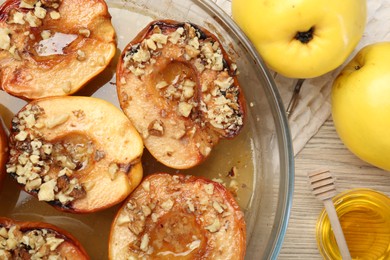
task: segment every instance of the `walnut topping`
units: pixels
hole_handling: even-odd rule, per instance
[[[141,242],[140,249],[145,252],[148,251],[149,243],[149,238],[148,234],[144,234],[141,240]]]
[[[171,43],[176,44],[177,44],[179,40],[182,36],[184,32],[184,28],[182,27],[180,27],[175,30],[177,31],[172,32],[168,37],[168,39]]]
[[[168,101],[173,101],[177,108],[178,115],[185,117],[189,117],[202,127],[207,124],[212,126],[217,132],[222,133],[226,136],[234,135],[243,125],[243,116],[242,109],[238,96],[240,95],[239,88],[233,77],[237,74],[237,68],[234,63],[228,64],[224,59],[222,47],[214,38],[201,36],[200,31],[190,24],[186,23],[174,31],[165,28],[158,25],[154,25],[151,33],[141,42],[131,47],[126,53],[124,57],[124,66],[136,76],[140,77],[146,75],[150,72],[148,65],[154,65],[150,60],[158,59],[164,51],[160,49],[167,45],[167,54],[171,51],[171,46],[176,45],[182,48],[182,57],[193,65],[194,68],[200,73],[209,73],[216,76],[200,83],[201,96],[196,93],[197,88],[196,83],[185,75],[179,75],[170,82],[164,81],[157,82],[155,86],[159,93],[163,97]],[[207,156],[209,151],[204,149],[204,155]]]
[[[207,194],[212,195],[213,195],[214,191],[214,185],[211,183],[204,185],[204,188]]]
[[[61,258],[60,254],[55,250],[65,241],[63,238],[59,238],[56,233],[47,229],[29,229],[25,231],[21,231],[19,225],[13,225],[8,228],[4,227],[0,227],[0,259],[13,259],[17,255],[25,259],[59,259]]]
[[[8,28],[0,28],[0,49],[5,50],[9,50],[11,46],[11,40],[10,36],[11,32]]]
[[[36,5],[34,10],[34,14],[37,18],[41,19],[45,18],[47,12],[46,9]]]
[[[207,146],[206,147],[202,147],[200,150],[201,154],[206,157],[209,155],[212,149],[213,148],[211,148]]]
[[[82,61],[86,60],[86,56],[85,52],[81,50],[77,50],[77,60]]]
[[[56,182],[54,179],[51,180],[42,184],[40,187],[38,194],[38,199],[41,201],[52,201],[56,198],[55,197],[54,189],[57,183]]]
[[[94,159],[97,163],[98,162],[104,158],[105,156],[105,152],[101,150],[96,150],[95,152]]]
[[[212,224],[209,225],[204,228],[212,233],[214,233],[220,230],[221,226],[221,224],[218,218],[215,218]]]
[[[14,12],[10,15],[10,16],[8,20],[8,23],[11,24],[18,24],[22,25],[25,24],[24,15],[24,13],[20,12],[16,12],[18,11]]]
[[[229,190],[234,196],[238,196],[237,195],[239,189],[239,185],[238,181],[233,179],[233,180],[230,181],[229,186]]]
[[[43,40],[47,39],[51,37],[51,31],[49,30],[44,30],[41,32],[41,36]]]
[[[165,81],[161,81],[157,83],[156,86],[157,89],[161,89],[167,87],[169,84]]]
[[[83,28],[79,30],[79,34],[87,38],[90,37],[91,32],[90,31],[90,30],[86,28]]]
[[[111,180],[114,180],[116,177],[119,170],[119,166],[115,163],[111,163],[109,166],[108,170]]]
[[[193,107],[194,106],[186,102],[180,102],[178,106],[178,110],[179,114],[185,117],[189,117],[190,114]]]
[[[224,210],[220,204],[216,201],[214,201],[213,204],[213,208],[219,213],[223,213],[224,211]]]
[[[149,124],[148,128],[148,132],[150,135],[157,136],[163,136],[164,134],[164,126],[162,121],[156,119]]]
[[[43,126],[42,121],[46,126],[53,127],[58,126],[68,120],[69,115],[60,116],[52,120],[47,119],[43,109],[36,105],[29,104],[12,119],[12,126],[10,140],[10,157],[6,167],[7,172],[11,174],[19,183],[25,185],[26,191],[36,193],[39,200],[48,201],[53,201],[57,200],[64,205],[74,200],[85,196],[85,189],[79,184],[78,179],[74,178],[73,173],[77,168],[87,164],[93,150],[90,145],[61,142],[53,144],[47,142],[43,139],[40,130]]]
[[[41,0],[42,5],[46,6],[47,7],[53,8],[54,9],[58,9],[60,4],[62,0]]]
[[[132,60],[138,63],[140,63],[149,61],[150,57],[150,53],[146,48],[143,47],[139,48],[137,52],[136,51],[132,57]],[[141,46],[143,46],[142,44]]]
[[[127,224],[131,222],[131,218],[127,215],[120,215],[116,221],[116,222],[118,225],[122,225]]]
[[[35,0],[31,1],[29,0],[22,0],[19,5],[20,8],[33,9],[34,9],[34,5],[38,2]]]
[[[56,20],[60,19],[60,17],[61,17],[59,12],[55,11],[51,11],[50,14],[51,19]]]
[[[174,203],[172,200],[169,199],[165,201],[161,204],[161,206],[164,210],[168,211],[173,207]]]
[[[142,181],[142,186],[145,191],[149,192],[150,190],[150,182],[146,181],[144,181],[143,183]]]
[[[243,227],[236,220],[240,217],[235,206],[224,191],[218,188],[211,195],[201,191],[210,183],[212,188],[215,184],[202,180],[198,181],[195,177],[187,175],[156,174],[148,177],[145,185],[141,184],[131,195],[127,203],[120,211],[113,225],[122,235],[114,237],[113,243],[117,243],[123,236],[123,232],[132,232],[131,239],[127,245],[127,254],[137,258],[160,256],[168,256],[166,248],[177,248],[176,252],[184,255],[200,247],[205,236],[215,242],[219,239],[223,240],[226,235],[232,237],[236,235],[236,227]],[[159,188],[146,191],[144,186],[150,186]],[[220,231],[224,234],[212,234]],[[213,245],[206,241],[206,246]]]
[[[34,15],[34,13],[30,11],[30,12],[27,13],[25,17],[25,20],[29,23],[30,27],[39,27],[42,23],[42,22],[38,17]]]
[[[168,36],[164,35],[160,33],[155,33],[157,34],[152,34],[150,38],[153,41],[158,44],[166,44],[167,42]]]

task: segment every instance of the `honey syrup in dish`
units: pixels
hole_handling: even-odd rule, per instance
[[[44,221],[63,228],[75,236],[85,248],[92,259],[107,259],[107,248],[111,224],[120,206],[120,204],[99,212],[88,214],[75,214],[60,212],[46,203],[42,202],[22,191],[10,176],[6,176],[0,192],[0,215],[24,221]],[[258,148],[254,148],[254,136],[250,120],[237,137],[231,140],[222,140],[213,149],[208,159],[199,166],[186,170],[177,170],[166,167],[158,162],[145,150],[142,158],[144,175],[161,172],[189,174],[208,178],[222,183],[235,194],[235,198],[243,211],[250,207],[252,195],[254,191],[255,158]],[[151,15],[147,10],[142,13],[138,10],[134,11],[124,8],[120,5],[115,5],[108,2],[113,24],[116,30],[118,43],[118,50],[116,56],[107,69],[100,74],[81,90],[76,95],[91,96],[104,99],[119,107],[115,84],[115,71],[120,51],[149,22],[160,17]],[[10,127],[11,117],[27,103],[0,91],[0,111],[6,125]]]
[[[377,260],[384,259],[390,259],[390,198],[384,194],[368,189],[356,189],[339,194],[333,199],[350,253],[353,259]],[[330,223],[325,211],[323,211],[319,218],[317,225],[317,240],[319,249],[324,258],[333,260],[342,259],[339,252],[337,244],[332,231]]]

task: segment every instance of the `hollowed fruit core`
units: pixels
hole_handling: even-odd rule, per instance
[[[179,212],[170,212],[159,218],[158,222],[150,232],[150,240],[154,250],[153,255],[162,259],[172,259],[172,257],[180,257],[180,259],[192,259],[196,258],[195,256],[203,255],[202,250],[206,242],[202,230],[196,220],[195,216]]]
[[[54,170],[58,170],[67,167],[69,170],[81,172],[88,171],[93,164],[92,162],[99,160],[99,152],[95,150],[93,142],[84,134],[80,133],[71,133],[57,139],[52,142],[53,146],[52,157],[53,162],[52,166]]]
[[[193,68],[189,65],[183,62],[177,61],[172,61],[166,65],[163,69],[157,72],[154,76],[154,81],[152,86],[156,86],[160,91],[160,95],[165,98],[169,100],[178,100],[182,97],[183,88],[182,88],[186,81],[191,82],[197,84],[196,73]],[[196,85],[193,88],[194,93],[196,93]],[[164,81],[168,85],[161,85]]]

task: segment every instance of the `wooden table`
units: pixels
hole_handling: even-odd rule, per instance
[[[322,203],[312,195],[308,185],[307,173],[319,169],[328,169],[336,179],[336,188],[339,192],[350,189],[363,187],[373,189],[384,193],[390,196],[390,173],[371,166],[358,158],[354,155],[343,145],[336,132],[331,118],[329,118],[320,129],[318,133],[309,141],[301,152],[295,157],[295,187],[291,215],[283,246],[278,259],[309,259],[311,260],[322,259],[317,248],[315,233],[315,227],[317,219],[323,207]]]

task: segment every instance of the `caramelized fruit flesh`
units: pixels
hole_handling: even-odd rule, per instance
[[[146,177],[139,186],[129,197],[118,212],[116,217],[112,224],[109,245],[109,258],[116,260],[133,258],[162,259],[244,259],[246,244],[246,236],[244,216],[230,192],[221,184],[199,177],[179,175],[173,175],[165,173],[156,173]]]
[[[168,20],[152,22],[132,41],[127,46],[122,53],[117,68],[117,89],[120,105],[142,136],[146,147],[155,158],[162,163],[172,168],[183,169],[194,167],[204,161],[221,138],[233,138],[239,133],[244,123],[245,107],[244,98],[236,77],[236,66],[229,58],[216,37],[206,30],[195,25]]]
[[[45,97],[70,95],[78,90],[108,66],[116,51],[115,31],[111,23],[111,18],[106,3],[102,0],[89,0],[81,1],[77,0],[29,1],[34,3],[26,7],[26,2],[17,0],[8,0],[0,8],[0,33],[2,41],[0,41],[0,87],[10,94],[25,99],[35,99]]]
[[[7,165],[7,170],[22,186],[24,190],[36,196],[40,200],[48,202],[60,210],[83,213],[91,212],[103,209],[123,201],[142,179],[142,167],[140,161],[143,150],[143,143],[141,138],[126,116],[116,107],[104,100],[88,97],[80,97],[72,96],[41,99],[29,103],[13,118],[10,139],[10,149],[11,155]]]

